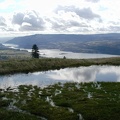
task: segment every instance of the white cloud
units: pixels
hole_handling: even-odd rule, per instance
[[[90,2],[94,2],[95,3],[101,1],[99,0],[86,0],[84,1]]]
[[[92,12],[93,11],[89,8],[83,8],[81,9],[74,6],[58,6],[58,8],[56,8],[55,12],[58,13],[59,11],[72,12],[76,13],[76,14],[85,19],[87,19],[91,20],[95,18],[101,19],[99,18],[101,17],[97,14]]]
[[[0,18],[0,26],[6,26],[6,24],[5,21],[6,23],[5,17],[4,19],[1,15]]]
[[[6,33],[11,31],[19,33],[24,33],[28,31],[28,33],[33,32],[33,31],[39,33],[69,33],[90,33],[115,32],[119,32],[120,30],[120,20],[119,13],[120,9],[119,6],[120,2],[119,0],[113,1],[115,0],[50,0],[43,0],[45,1],[39,0],[5,0],[2,2],[1,0],[0,5],[1,10],[0,13],[0,31],[6,32]]]
[[[37,12],[33,11],[28,11],[30,12],[22,13],[18,13],[14,15],[13,14],[13,18],[12,23],[15,24],[19,25],[20,26],[19,29],[20,31],[24,31],[28,30],[29,31],[33,31],[44,30],[45,24],[44,19],[43,21],[43,17],[42,19]]]
[[[74,34],[74,30],[76,31],[81,28],[81,30],[87,28],[88,28],[88,25],[85,20],[80,18],[76,13],[72,12],[68,12],[60,11],[62,12],[58,12],[58,14],[55,14],[54,17],[50,18],[47,19],[48,22],[51,23],[51,29],[52,29],[61,33],[66,32],[73,32]],[[81,32],[83,31],[79,31]]]
[[[24,13],[17,13],[13,15],[12,23],[15,24],[21,25],[23,21],[24,15]]]

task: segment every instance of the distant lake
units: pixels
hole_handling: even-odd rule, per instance
[[[77,53],[71,52],[63,51],[56,49],[41,49],[39,50],[40,52],[40,56],[43,57],[59,58],[63,58],[65,56],[67,58],[78,59],[82,59],[97,58],[105,58],[112,57],[116,57],[119,55],[114,55],[104,54],[100,54],[86,53]],[[24,50],[28,50],[26,51],[31,52],[31,49],[18,48],[20,47],[18,45],[10,44],[2,44],[10,48]]]
[[[36,85],[42,87],[43,87],[54,84],[59,82],[63,83],[68,82],[79,82],[77,83],[84,82],[95,82],[99,81],[108,82],[120,82],[120,66],[88,66],[90,67],[85,67],[71,68],[67,68],[58,70],[54,70],[43,72],[37,72],[25,74],[18,74],[6,76],[0,76],[0,88],[15,87],[19,85]]]

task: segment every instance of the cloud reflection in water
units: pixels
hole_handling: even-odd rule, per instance
[[[57,70],[42,72],[37,72],[26,74],[18,74],[7,76],[1,76],[0,79],[0,88],[15,87],[19,85],[35,85],[43,87],[49,85],[60,82],[64,83],[67,82],[71,81],[78,82],[88,82],[95,81],[114,82],[120,82],[120,67],[118,66],[91,66],[89,67],[85,67],[73,68],[69,68]]]
[[[88,67],[84,67],[74,68],[70,68],[62,69],[58,71],[57,70],[52,72],[55,72],[51,74],[48,76],[53,79],[60,80],[72,81],[77,82],[88,82],[95,81],[114,82],[120,82],[120,67],[118,66],[119,67],[115,66],[92,66]]]

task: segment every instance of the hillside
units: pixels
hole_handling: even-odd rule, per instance
[[[25,50],[23,50],[8,48],[9,47],[2,45],[0,42],[0,60],[4,60],[13,59],[27,59],[31,57],[31,54]]]
[[[19,45],[20,48],[31,48],[33,44],[37,44],[40,50],[41,49],[59,49],[65,51],[79,52],[86,53],[96,53],[111,54],[120,55],[120,34],[98,34],[86,35],[64,34],[38,34],[34,35],[21,37],[17,37],[6,42],[8,44],[15,44]]]
[[[0,43],[0,50],[9,50],[11,48],[8,48]]]

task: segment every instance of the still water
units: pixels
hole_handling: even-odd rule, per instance
[[[42,72],[37,72],[26,74],[18,74],[6,76],[1,76],[0,79],[0,88],[17,87],[19,85],[36,85],[42,87],[43,87],[60,82],[62,83],[69,82],[95,82],[99,81],[110,82],[120,82],[120,66],[92,66],[88,67],[84,67],[72,68],[68,68],[57,70]]]
[[[63,58],[65,55],[66,58],[77,59],[82,59],[97,58],[101,58],[116,57],[120,55],[116,55],[102,54],[88,53],[79,53],[64,51],[62,51],[58,49],[40,49],[39,52],[41,57],[54,58]],[[14,44],[2,44],[10,48],[14,49],[27,50],[29,52],[31,52],[31,49],[29,49],[19,48],[19,46]]]

